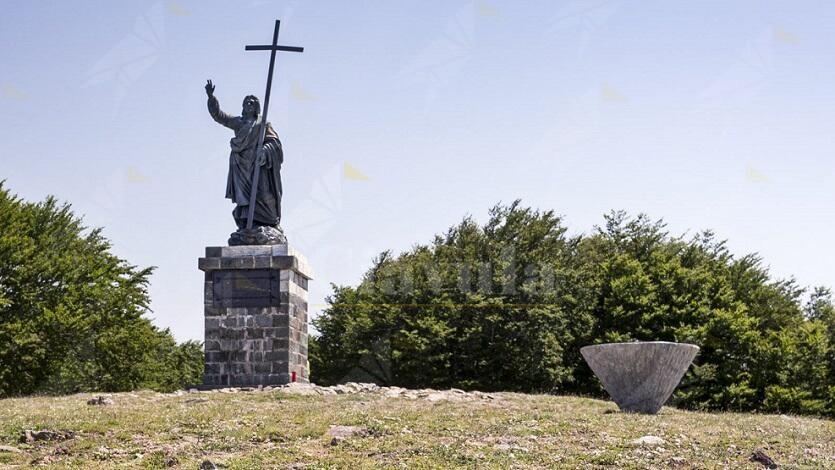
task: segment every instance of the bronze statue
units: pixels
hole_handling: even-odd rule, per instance
[[[263,145],[257,150],[262,121],[259,99],[251,94],[243,99],[241,116],[232,116],[221,110],[217,99],[214,95],[215,86],[209,79],[205,88],[208,98],[208,110],[212,118],[220,124],[234,131],[235,135],[230,141],[231,151],[229,159],[229,170],[225,197],[237,204],[232,214],[239,230],[231,234],[229,245],[266,244],[286,243],[286,239],[280,227],[282,190],[280,170],[284,158],[280,139],[268,121],[265,126]],[[255,164],[259,165],[258,178],[251,228],[247,227],[252,181],[255,171]]]
[[[214,95],[215,86],[208,79],[205,89],[208,96],[208,108],[213,120],[235,131],[235,136],[231,141],[230,167],[227,183],[226,196],[236,204],[233,216],[239,229],[231,235],[229,245],[261,245],[286,244],[286,239],[280,227],[282,189],[280,175],[280,168],[283,161],[283,152],[278,136],[267,120],[274,67],[277,51],[303,53],[303,47],[277,45],[281,21],[275,20],[273,38],[271,45],[246,45],[245,51],[271,51],[267,78],[263,116],[257,96],[249,95],[244,98],[241,116],[233,117],[220,110],[219,104]]]

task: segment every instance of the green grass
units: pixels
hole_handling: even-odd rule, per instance
[[[785,468],[835,468],[835,421],[803,417],[733,413],[699,413],[666,408],[657,416],[622,414],[611,402],[581,398],[497,393],[495,400],[479,399],[435,402],[383,397],[377,394],[302,396],[276,391],[264,392],[169,394],[146,392],[115,394],[111,406],[87,406],[89,394],[60,397],[39,397],[0,400],[0,445],[16,446],[22,453],[0,452],[0,468],[24,468],[37,465],[68,468],[196,468],[205,458],[231,469],[288,468],[672,468],[763,468],[747,460],[754,450],[762,450]],[[24,429],[75,430],[76,437],[67,441],[21,444],[18,439]],[[330,425],[362,426],[370,431],[368,437],[353,436],[333,447],[327,434]],[[667,440],[662,448],[634,448],[629,442],[648,433]]]

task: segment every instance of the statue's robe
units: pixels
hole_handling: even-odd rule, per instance
[[[252,179],[257,154],[255,150],[259,139],[261,117],[254,120],[228,114],[222,111],[216,98],[212,95],[208,100],[208,109],[213,119],[220,124],[233,130],[236,134],[230,141],[231,151],[229,159],[229,169],[226,192],[226,198],[231,199],[236,205],[232,215],[240,229],[246,226]],[[278,227],[281,217],[281,206],[282,188],[280,176],[280,169],[283,162],[283,153],[280,140],[268,121],[266,129],[263,147],[266,153],[266,163],[260,168],[256,199],[253,227],[262,226]]]

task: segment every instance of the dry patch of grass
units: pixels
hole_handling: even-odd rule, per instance
[[[695,413],[665,407],[657,416],[623,414],[610,402],[580,398],[505,393],[452,400],[391,398],[379,393],[328,395],[301,395],[277,390],[229,393],[207,392],[183,394],[127,393],[112,395],[113,405],[88,406],[92,394],[0,400],[0,450],[0,469],[38,465],[91,468],[196,468],[207,459],[221,468],[240,469],[283,468],[648,468],[764,468],[748,458],[759,449],[785,468],[835,468],[835,421],[789,416],[724,413]],[[71,438],[20,443],[25,430],[73,431]],[[359,431],[336,440],[330,435],[331,426],[354,426]],[[638,447],[630,442],[645,435],[659,436],[665,443]]]

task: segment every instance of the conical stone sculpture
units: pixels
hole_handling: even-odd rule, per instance
[[[698,352],[700,347],[691,344],[664,342],[632,342],[630,343],[611,343],[588,346],[581,348],[581,353],[606,390],[622,411],[655,414],[669,398]]]

